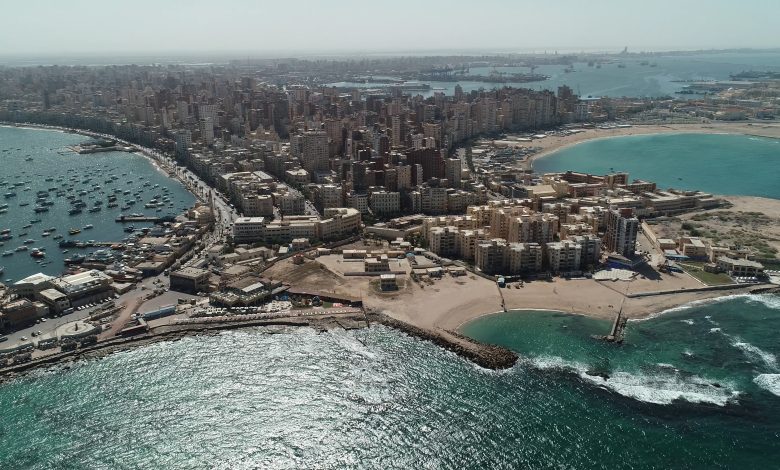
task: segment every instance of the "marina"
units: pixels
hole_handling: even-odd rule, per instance
[[[76,154],[67,147],[85,142],[84,136],[60,132],[0,127],[0,147],[8,151],[0,154],[3,164],[0,170],[0,188],[6,199],[0,206],[0,248],[4,262],[3,282],[9,282],[39,272],[57,276],[67,270],[66,259],[73,259],[76,253],[63,253],[72,249],[85,258],[92,258],[95,251],[125,244],[148,232],[156,221],[169,220],[193,205],[195,198],[179,183],[158,170],[141,155],[115,150],[84,154]],[[123,222],[133,222],[133,231],[127,231]],[[120,261],[123,254],[117,250],[111,250]],[[128,215],[129,208],[138,206],[134,213]],[[144,208],[148,204],[153,204],[154,208]]]

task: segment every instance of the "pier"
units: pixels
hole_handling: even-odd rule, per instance
[[[595,335],[591,336],[596,339],[619,344],[623,342],[624,338],[624,334],[628,319],[622,315],[623,307],[625,301],[625,297],[622,302],[619,310],[612,324],[609,334],[603,336]]]
[[[155,223],[160,221],[161,219],[160,217],[150,216],[125,216],[119,215],[121,216],[116,217],[115,222],[119,223],[132,222],[153,222]]]

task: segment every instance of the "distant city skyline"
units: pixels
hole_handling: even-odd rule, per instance
[[[780,14],[780,3],[765,0],[657,1],[650,5],[640,5],[617,0],[601,0],[585,11],[581,2],[562,0],[544,2],[489,0],[478,2],[433,0],[424,2],[398,0],[392,3],[360,2],[353,0],[297,3],[237,0],[226,0],[218,3],[195,0],[190,2],[141,0],[122,5],[96,0],[75,0],[57,3],[32,0],[3,6],[4,26],[0,31],[0,56],[98,55],[103,54],[250,54],[258,57],[297,54],[393,53],[534,52],[618,51],[627,46],[630,51],[651,51],[736,48],[780,48],[780,38],[775,23]]]

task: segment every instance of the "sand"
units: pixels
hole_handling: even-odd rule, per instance
[[[604,319],[613,319],[623,304],[623,314],[629,318],[645,318],[671,308],[695,301],[750,291],[744,287],[723,291],[687,292],[683,290],[676,293],[635,298],[624,295],[685,288],[692,289],[704,287],[701,283],[687,274],[665,275],[659,279],[639,279],[629,282],[598,281],[590,279],[569,280],[556,278],[551,281],[540,281],[526,282],[522,288],[514,287],[499,289],[495,282],[471,274],[460,278],[445,277],[423,288],[414,283],[395,295],[369,293],[362,299],[367,307],[380,310],[390,316],[423,328],[456,331],[466,323],[484,315],[502,311],[501,295],[505,300],[507,310],[552,310]]]

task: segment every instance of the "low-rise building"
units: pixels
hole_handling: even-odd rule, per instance
[[[395,274],[381,274],[380,277],[380,289],[384,291],[397,290],[397,282]]]
[[[84,272],[51,280],[54,288],[66,295],[73,306],[78,306],[107,298],[113,293],[111,286],[113,279],[103,272],[96,270],[90,270]]]
[[[368,258],[364,261],[364,266],[365,272],[369,273],[386,272],[390,271],[389,264],[389,260],[386,254],[374,257]]]
[[[755,277],[763,275],[764,267],[761,263],[745,259],[736,259],[722,256],[717,259],[717,267],[735,277]]]
[[[192,293],[200,292],[208,290],[208,283],[210,276],[210,271],[192,267],[188,267],[170,273],[170,289],[176,291]]]

